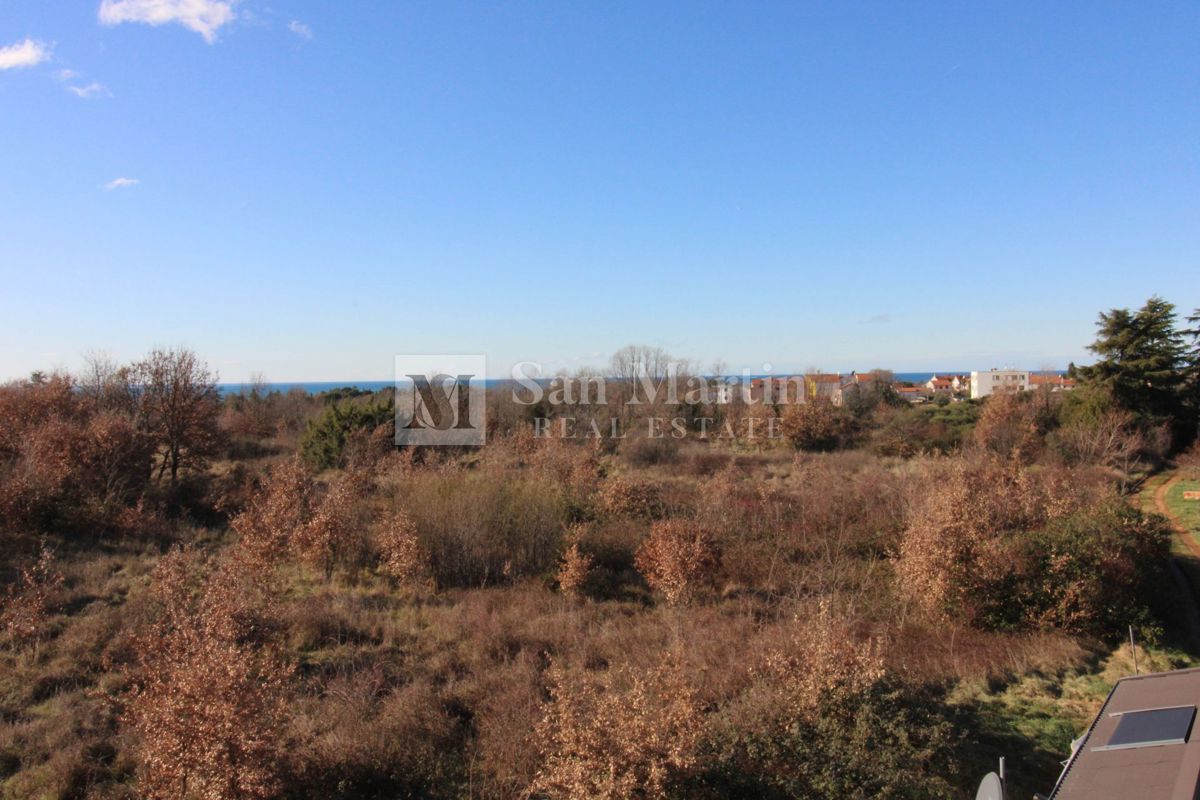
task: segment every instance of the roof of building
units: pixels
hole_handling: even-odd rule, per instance
[[[1112,800],[1131,798],[1148,800],[1193,800],[1200,789],[1200,738],[1192,736],[1196,707],[1200,702],[1200,668],[1125,678],[1118,681],[1092,725],[1079,742],[1051,796],[1051,800]]]
[[[1030,375],[1030,383],[1036,385],[1075,386],[1075,380],[1062,375],[1054,374],[1035,374]]]

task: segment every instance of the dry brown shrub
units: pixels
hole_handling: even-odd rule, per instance
[[[451,784],[455,750],[459,745],[459,723],[445,699],[428,680],[409,680],[401,684],[377,665],[346,674],[338,674],[319,682],[294,703],[293,737],[305,745],[293,754],[299,786],[304,788],[297,796],[329,798],[442,796],[443,787]]]
[[[36,645],[45,635],[51,598],[63,583],[65,577],[56,569],[53,552],[43,545],[37,561],[22,568],[18,580],[8,586],[0,606],[0,627],[11,645],[17,646],[31,641]]]
[[[508,439],[515,453],[523,459],[533,456],[537,451],[542,441],[535,433],[533,426],[525,424],[519,427]]]
[[[384,517],[375,533],[375,547],[378,554],[381,571],[401,584],[414,584],[428,575],[428,560],[424,553],[417,535],[416,527],[411,518],[403,509],[396,508]]]
[[[21,451],[26,436],[32,429],[51,420],[76,418],[80,412],[74,383],[68,375],[54,374],[41,382],[18,382],[0,386],[0,456],[14,456]]]
[[[726,469],[733,460],[729,454],[713,450],[703,450],[693,453],[688,463],[689,471],[694,475],[703,477],[718,474]]]
[[[100,411],[74,397],[65,402],[41,384],[0,389],[0,413],[7,411],[16,430],[7,432],[0,450],[0,521],[10,527],[39,527],[61,533],[67,530],[112,529],[116,515],[142,495],[149,481],[153,444],[129,415]]]
[[[778,692],[784,704],[778,709],[789,719],[812,719],[817,713],[831,709],[849,707],[849,701],[865,694],[886,675],[883,642],[878,639],[857,640],[849,620],[834,613],[827,601],[822,601],[812,617],[796,616],[787,646],[767,654],[760,672]]]
[[[315,508],[311,518],[298,532],[295,541],[299,554],[307,563],[323,572],[326,581],[330,580],[336,566],[345,562],[365,547],[364,529],[361,518],[361,502],[370,487],[366,473],[359,471],[348,471],[335,481]]]
[[[315,489],[312,479],[299,458],[292,458],[273,467],[259,492],[250,501],[246,509],[231,520],[231,526],[239,536],[239,548],[247,557],[265,563],[272,563],[292,546],[293,540],[310,521],[315,501]]]
[[[579,674],[553,662],[548,672],[550,698],[536,731],[543,755],[543,764],[530,789],[530,794],[555,800],[577,800],[641,798],[663,798],[698,766],[697,750],[703,731],[703,718],[693,689],[676,658],[669,657],[645,672],[620,667],[597,674]]]
[[[1015,458],[1004,462],[986,458],[976,460],[956,459],[935,465],[937,473],[914,503],[902,540],[896,569],[900,592],[919,608],[935,616],[958,615],[970,620],[983,608],[1004,601],[1003,576],[1013,573],[1011,538],[1094,503],[1106,494],[1104,488],[1079,481],[1080,473],[1071,471],[1034,471],[1022,466]]]
[[[439,587],[506,583],[517,578],[543,573],[554,568],[563,527],[569,520],[564,488],[539,476],[483,462],[471,470],[448,465],[422,468],[396,480],[395,490],[416,527],[420,542],[428,556],[433,575]]]
[[[656,519],[665,515],[667,510],[663,489],[659,484],[649,481],[639,480],[625,476],[616,476],[604,483],[599,492],[599,504],[602,512],[613,515],[625,515]]]
[[[634,563],[651,588],[662,593],[670,604],[684,604],[695,598],[705,587],[710,586],[720,565],[720,554],[711,535],[693,520],[670,519],[654,523],[649,534],[637,551]]]
[[[1028,460],[1035,454],[1039,445],[1035,404],[1026,401],[1015,392],[999,392],[988,397],[974,429],[973,437],[976,445],[1001,457]]]
[[[779,423],[779,429],[788,442],[798,449],[808,451],[827,451],[837,448],[849,434],[853,418],[824,398],[791,404],[787,407]]]
[[[656,436],[641,435],[621,441],[619,452],[629,464],[639,467],[663,466],[674,465],[679,461],[680,453],[680,439],[668,435]]]
[[[347,437],[344,451],[347,467],[352,470],[374,470],[396,450],[394,421],[371,428],[363,428],[351,432]]]
[[[193,554],[177,551],[164,558],[154,575],[150,594],[162,605],[159,620],[135,640],[139,671],[122,718],[135,734],[141,794],[147,798],[215,800],[273,797],[281,789],[280,766],[286,744],[281,738],[290,669],[274,644],[263,637],[266,626],[238,589],[253,578],[230,566],[205,575]]]
[[[567,540],[568,546],[561,559],[557,576],[558,585],[563,594],[576,598],[581,597],[593,563],[593,558],[581,550],[580,541],[584,532],[579,526],[575,526],[568,533]]]
[[[560,480],[566,479],[574,465],[577,453],[586,453],[584,449],[556,436],[546,436],[529,439],[520,436],[517,440],[517,449],[530,467],[543,471]]]
[[[601,476],[600,460],[594,447],[588,444],[579,444],[556,437],[541,437],[531,439],[532,444],[524,446],[523,457],[529,467],[566,488],[575,497],[581,499],[590,496],[598,486]]]

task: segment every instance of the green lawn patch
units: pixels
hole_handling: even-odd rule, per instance
[[[1200,492],[1200,481],[1194,480],[1180,480],[1168,490],[1166,500],[1169,510],[1193,536],[1200,540],[1200,500],[1184,500],[1185,492]]]

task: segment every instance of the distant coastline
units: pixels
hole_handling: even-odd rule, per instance
[[[343,388],[350,388],[372,392],[394,387],[394,380],[382,381],[347,381],[269,382],[264,384],[269,392],[287,392],[298,388],[309,394],[317,394]],[[893,373],[897,381],[907,383],[922,384],[928,381],[935,375],[962,375],[969,374],[970,370],[945,370],[936,372],[897,372]],[[217,388],[221,395],[234,395],[249,391],[253,384],[248,383],[228,383],[218,384]],[[486,386],[491,387],[505,383],[509,379],[487,379]],[[1049,372],[1065,375],[1065,370],[1054,370]]]

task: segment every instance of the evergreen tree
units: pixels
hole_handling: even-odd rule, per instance
[[[1183,405],[1187,363],[1184,334],[1176,328],[1175,306],[1155,296],[1136,312],[1118,308],[1099,315],[1097,340],[1088,348],[1100,358],[1093,366],[1078,368],[1087,383],[1108,390],[1117,405],[1128,410],[1147,423],[1170,421],[1177,427],[1185,421]]]
[[[1184,331],[1184,336],[1190,341],[1186,355],[1187,389],[1189,409],[1193,428],[1197,426],[1200,415],[1200,308],[1197,308],[1187,320],[1191,327]]]

